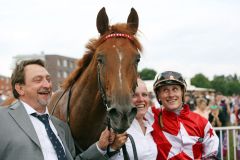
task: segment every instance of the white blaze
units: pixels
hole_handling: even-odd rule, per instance
[[[122,85],[122,79],[121,68],[122,66],[121,65],[123,56],[122,55],[121,51],[117,48],[116,47],[117,54],[118,52],[119,64],[119,82],[121,87]]]

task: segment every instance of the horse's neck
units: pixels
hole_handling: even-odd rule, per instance
[[[102,101],[101,97],[98,92],[98,90],[97,77],[92,77],[91,81],[87,75],[84,76],[88,78],[82,79],[74,85],[72,92],[71,105],[71,113],[72,121],[77,123],[72,124],[72,127],[71,127],[73,134],[74,137],[79,137],[80,141],[79,142],[81,147],[85,148],[97,141],[100,134],[104,125],[103,123],[105,119],[106,115],[106,111],[104,107],[102,105]]]
[[[97,102],[96,101],[98,96],[98,86],[97,77],[92,76],[94,75],[87,75],[89,74],[81,76],[84,78],[78,80],[74,85],[72,91],[72,92],[74,96],[75,97],[71,97],[72,100],[70,101],[82,101],[83,105],[84,104],[86,104],[83,102],[88,101],[87,105],[93,104]],[[84,72],[88,72],[90,71],[86,71]],[[82,104],[80,104],[83,108]]]

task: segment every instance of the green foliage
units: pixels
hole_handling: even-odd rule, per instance
[[[226,83],[224,75],[219,75],[221,76],[214,76],[214,78],[211,82],[212,86],[216,91],[220,92],[225,95],[226,92],[228,92],[227,90],[229,89],[225,86],[227,86],[227,81]]]
[[[191,84],[197,87],[206,88],[211,88],[211,84],[208,78],[203,75],[204,74],[198,73],[200,74],[196,74],[191,80]]]
[[[142,80],[153,80],[155,77],[157,73],[155,70],[147,68],[142,69],[139,73],[139,74]]]
[[[218,75],[214,76],[213,80],[211,81],[205,76],[203,74],[199,73],[200,74],[196,74],[191,80],[191,84],[197,87],[208,88],[212,88],[216,90],[218,92],[220,92],[225,95],[240,94],[240,81],[237,75],[236,74],[232,75],[225,76],[223,75]]]

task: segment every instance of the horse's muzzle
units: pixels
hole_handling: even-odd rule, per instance
[[[120,106],[116,107],[112,107],[108,112],[108,115],[110,119],[110,123],[111,127],[114,131],[114,132],[118,133],[122,133],[126,131],[130,126],[137,113],[137,108],[132,106],[125,107],[121,107]],[[126,110],[126,108],[129,108],[129,110]]]

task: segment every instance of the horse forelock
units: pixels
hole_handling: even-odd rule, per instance
[[[62,85],[62,88],[65,89],[69,88],[81,75],[88,66],[90,63],[95,52],[99,45],[101,45],[105,40],[105,36],[112,33],[122,33],[131,35],[133,38],[133,40],[131,41],[133,44],[137,49],[137,50],[141,52],[142,51],[142,47],[139,41],[136,36],[137,35],[133,35],[131,30],[129,29],[127,24],[125,23],[119,23],[109,27],[109,31],[108,31],[102,36],[97,39],[90,39],[86,46],[86,51],[83,57],[77,63],[77,68],[72,72],[70,74],[64,81]]]

